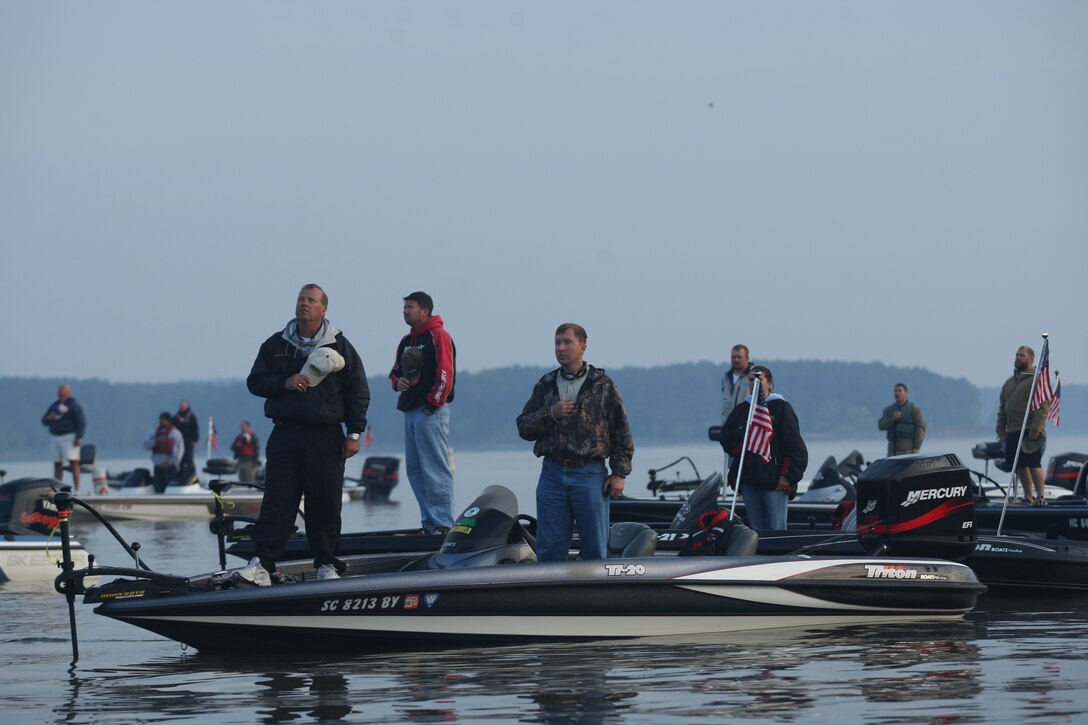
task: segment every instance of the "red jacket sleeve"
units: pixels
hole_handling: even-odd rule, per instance
[[[431,331],[435,351],[436,361],[435,382],[427,398],[428,402],[435,407],[440,407],[444,405],[453,386],[455,373],[454,366],[452,340],[444,328],[439,327]]]

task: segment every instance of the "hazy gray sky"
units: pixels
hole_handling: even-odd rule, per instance
[[[561,2],[539,3],[0,2],[0,302],[1,374],[138,381],[245,377],[260,342],[290,319],[299,285],[317,281],[330,295],[329,317],[359,348],[370,375],[387,371],[402,333],[401,297],[416,288],[430,291],[456,342],[461,370],[552,363],[552,333],[569,319],[588,327],[590,361],[608,368],[727,358],[732,343],[747,342],[756,358],[870,361],[921,366],[990,386],[1008,376],[1016,347],[1051,331],[1053,364],[1067,382],[1088,382],[1088,2]]]

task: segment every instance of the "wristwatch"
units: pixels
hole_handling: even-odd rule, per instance
[[[359,441],[360,439],[360,434],[358,433],[350,433],[347,437],[355,441]]]

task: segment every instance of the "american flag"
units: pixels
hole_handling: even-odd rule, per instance
[[[1054,424],[1057,428],[1060,424],[1060,412],[1061,386],[1059,373],[1055,373],[1056,384],[1050,406],[1048,417]]]
[[[217,432],[214,425],[214,419],[209,416],[209,434],[208,441],[210,449],[215,450],[219,450],[219,441]]]
[[[769,462],[771,458],[771,443],[773,436],[772,419],[766,404],[766,398],[761,384],[757,384],[758,395],[752,417],[746,449],[756,454],[765,462]]]
[[[1053,398],[1054,394],[1050,384],[1049,367],[1049,359],[1048,338],[1043,345],[1040,364],[1038,372],[1036,385],[1030,409],[1034,410]]]

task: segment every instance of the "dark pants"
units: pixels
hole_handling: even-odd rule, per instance
[[[340,564],[333,556],[340,538],[343,482],[345,466],[342,449],[345,437],[339,425],[303,427],[276,424],[266,446],[265,491],[259,516],[253,532],[257,555],[268,572],[275,571],[275,561],[281,558],[291,533],[301,499],[305,495],[305,528],[315,567],[327,564]]]
[[[1038,468],[1042,467],[1042,457],[1045,450],[1045,439],[1043,439],[1039,448],[1031,453],[1025,451],[1023,445],[1021,448],[1019,458],[1016,463],[1017,469],[1028,468]],[[1012,467],[1014,458],[1016,455],[1016,448],[1022,432],[1016,431],[1007,433],[1005,448],[1005,462],[1010,471]],[[1029,444],[1025,433],[1025,444]]]
[[[191,474],[195,473],[194,454],[195,442],[185,441],[184,443],[185,447],[180,465],[180,469],[182,472]]]
[[[153,487],[156,493],[164,493],[167,487],[178,477],[179,469],[175,466],[163,467],[155,466],[153,474]]]

